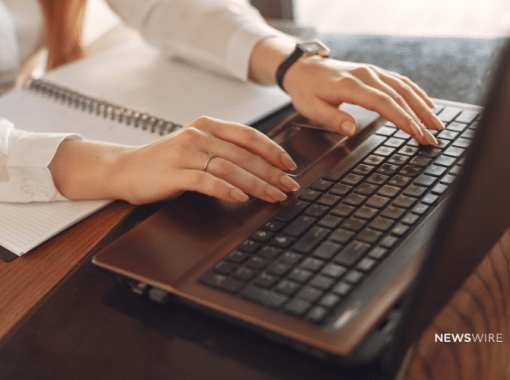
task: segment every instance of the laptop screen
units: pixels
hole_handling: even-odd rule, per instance
[[[442,219],[438,226],[435,237],[421,270],[409,295],[407,307],[404,311],[403,319],[396,336],[396,348],[402,352],[394,354],[401,357],[410,345],[432,321],[435,316],[478,265],[510,225],[510,42],[508,40],[500,58],[500,65],[493,80],[492,87],[487,97],[484,111],[472,145],[466,157],[462,170]]]

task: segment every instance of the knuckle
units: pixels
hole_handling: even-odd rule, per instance
[[[249,144],[253,143],[258,140],[259,136],[258,137],[258,132],[254,129],[250,127],[245,127],[247,128],[242,128],[242,134],[243,140],[244,140]]]
[[[340,78],[337,81],[338,86],[347,90],[347,91],[351,91],[355,90],[358,86],[359,85],[358,80],[354,77],[350,75],[345,75]]]

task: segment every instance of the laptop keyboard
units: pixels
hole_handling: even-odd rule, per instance
[[[334,167],[282,209],[249,238],[230,252],[199,278],[200,283],[266,306],[319,324],[323,323],[335,308],[378,266],[413,226],[417,225],[444,196],[462,167],[464,150],[470,145],[477,124],[478,112],[451,107],[436,109],[437,116],[447,125],[444,131],[433,131],[439,143],[439,147],[421,146],[406,133],[387,123],[376,131],[380,143],[347,173]]]

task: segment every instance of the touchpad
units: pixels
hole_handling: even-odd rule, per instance
[[[276,133],[271,139],[284,148],[297,164],[297,170],[287,172],[289,176],[299,176],[307,170],[347,137],[336,132],[326,130],[311,126],[289,123],[286,127]]]

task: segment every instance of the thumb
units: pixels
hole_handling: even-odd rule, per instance
[[[303,110],[303,115],[318,123],[327,127],[341,134],[348,136],[352,136],[356,133],[357,125],[355,118],[347,112],[342,111],[336,106],[330,104],[319,99],[316,99],[316,101],[307,105],[307,111]]]

